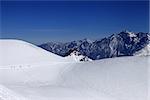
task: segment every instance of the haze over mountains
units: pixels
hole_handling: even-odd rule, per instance
[[[65,43],[55,42],[50,42],[39,45],[39,47],[40,47],[46,50],[56,54],[64,57],[67,56],[71,49],[72,50],[76,50],[82,54],[82,55],[86,56],[91,59],[93,60],[97,60],[99,59],[116,57],[123,56],[127,56],[140,55],[140,54],[136,52],[138,52],[145,53],[141,55],[149,55],[150,55],[149,40],[150,42],[150,35],[149,33],[145,33],[141,32],[137,33],[127,31],[123,31],[117,34],[113,34],[110,36],[109,37],[98,40],[92,41],[88,39],[79,40],[77,41],[73,41]],[[145,50],[142,50],[143,49]]]

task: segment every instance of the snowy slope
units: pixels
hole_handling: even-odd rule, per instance
[[[148,70],[150,66],[150,56],[123,57],[110,59],[106,59],[97,61],[87,62],[70,62],[69,59],[63,59],[56,55],[50,53],[50,54],[32,45],[25,42],[20,41],[10,40],[13,42],[8,41],[4,42],[1,42],[1,52],[4,51],[1,57],[6,56],[2,60],[5,62],[1,62],[0,71],[0,100],[18,100],[15,98],[25,98],[28,100],[148,100],[149,77],[150,73]],[[22,50],[27,51],[26,53],[23,53]],[[21,52],[20,55],[14,55],[18,53]],[[27,62],[30,66],[25,66]],[[13,55],[11,50],[14,50]],[[12,49],[7,50],[8,47]],[[12,48],[10,44],[13,44]],[[21,49],[15,49],[19,47]],[[22,66],[16,66],[20,64]],[[6,99],[6,95],[9,99]],[[8,46],[2,44],[4,43]],[[33,56],[29,56],[29,54]]]
[[[40,48],[32,44],[19,40],[15,40],[7,39],[9,40],[4,39],[6,40],[1,39],[0,42],[0,66],[15,65],[25,64],[34,63],[38,63],[42,61],[51,63],[61,61],[63,60],[63,57],[58,56]]]
[[[50,82],[50,80],[52,85],[53,83],[52,81],[56,79],[56,77],[59,77],[59,73],[62,72],[62,71],[67,63],[71,61],[70,59],[64,59],[64,58],[51,53],[44,50],[27,42],[26,42],[19,40],[9,40],[4,39],[6,40],[0,40],[0,74],[1,72],[0,78],[0,82],[6,83],[9,84],[9,83],[14,84],[22,84],[26,83],[27,84],[31,84],[35,83],[39,84],[43,82]],[[50,74],[49,73],[51,74],[48,79],[47,76]],[[58,67],[55,67],[57,63]],[[39,83],[37,82],[40,81]]]
[[[0,100],[29,100],[15,93],[11,90],[1,85],[0,86]]]
[[[0,75],[0,80],[1,80],[0,84],[4,85],[15,92],[20,94],[23,96],[32,100],[51,100],[49,99],[56,100],[147,100],[148,94],[148,73],[149,63],[150,57],[146,56],[148,57],[124,57],[120,58],[108,59],[98,61],[79,63],[69,63],[66,65],[61,64],[63,65],[61,66],[65,66],[61,73],[59,73],[59,77],[52,77],[56,79],[57,80],[49,81],[52,75],[50,71],[49,67],[43,67],[44,68],[36,67],[34,70],[30,69],[27,71],[23,68],[24,69],[19,69],[15,71],[14,72],[16,76],[19,75],[21,79],[23,77],[21,73],[17,73],[21,70],[22,70],[22,72],[26,71],[28,75],[28,71],[31,71],[30,74],[26,80],[26,81],[30,81],[27,79],[33,79],[34,82],[21,84],[17,83],[16,84],[13,82],[8,84],[8,80],[14,78],[14,79],[17,77],[10,75],[8,75],[6,79],[4,79],[6,74],[10,74],[11,70],[13,73],[12,69],[0,69],[1,70]],[[41,77],[45,74],[46,81],[43,81]],[[57,64],[55,65],[51,65],[50,67],[58,67],[61,65]],[[35,74],[33,78],[29,76]],[[38,75],[34,73],[39,73],[39,75]],[[34,79],[38,79],[38,81],[36,80]],[[53,82],[53,84],[50,83]]]
[[[106,94],[109,96],[111,96],[117,100],[150,100],[146,98],[149,96],[148,95],[148,86],[149,74],[148,70],[150,66],[150,57],[146,56],[148,57],[124,57],[120,58],[108,59],[97,61],[90,62],[73,65],[71,70],[66,73],[65,72],[63,84],[68,87],[78,88],[79,90],[82,89],[89,92],[89,91],[93,91],[92,95],[94,95],[96,96],[102,93]]]

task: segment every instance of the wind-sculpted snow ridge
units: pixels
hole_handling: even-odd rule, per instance
[[[141,50],[147,46],[150,40],[149,35],[148,33],[138,32],[140,33],[135,33],[127,31],[123,31],[117,34],[114,34],[106,38],[101,39],[99,40],[91,41],[87,39],[76,41],[69,42],[65,43],[57,43],[51,42],[39,45],[39,47],[40,47],[46,50],[54,53],[64,57],[67,53],[68,55],[69,50],[73,49],[77,49],[82,55],[86,56],[91,59],[96,60],[105,58],[109,58],[123,56],[133,56],[135,52],[137,52]]]
[[[39,63],[43,63],[43,64],[47,62],[48,63],[53,64],[51,63],[61,62],[65,62],[66,60],[64,58],[49,52],[34,45],[30,43],[22,41],[22,40],[5,39],[1,39],[0,42],[0,66],[4,66],[11,65],[11,67],[14,67],[16,65],[22,67],[21,65],[23,65],[23,64],[29,67],[30,65],[28,64],[32,63],[34,65],[38,65]]]

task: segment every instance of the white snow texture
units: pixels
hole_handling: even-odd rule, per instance
[[[64,58],[51,53],[44,50],[32,44],[19,40],[8,40],[4,39],[0,41],[0,100],[149,100],[150,77],[150,56],[140,56],[126,57],[112,58],[101,60],[86,62],[81,62],[75,61],[69,57]]]

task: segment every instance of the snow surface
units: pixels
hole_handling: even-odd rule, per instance
[[[0,40],[0,52],[1,50],[0,56],[2,61],[0,63],[0,100],[149,100],[149,96],[150,78],[149,80],[150,72],[149,68],[150,66],[150,56],[142,56],[114,58],[105,59],[97,61],[87,62],[73,62],[69,59],[63,58],[48,52],[28,43],[22,41],[14,40]]]
[[[63,57],[58,56],[54,54],[40,48],[32,44],[21,40],[5,39],[1,39],[0,42],[0,65],[3,66],[11,65],[11,66],[15,65],[26,64],[30,63],[35,64],[43,62],[43,63],[47,62],[45,63],[51,63],[64,61]]]
[[[27,100],[27,99],[15,93],[9,89],[1,85],[0,86],[0,100]]]
[[[71,59],[77,62],[84,61],[91,61],[93,60],[89,58],[86,56],[81,55],[83,54],[79,54],[81,53],[77,51],[73,51],[71,54],[64,58],[69,59]]]

